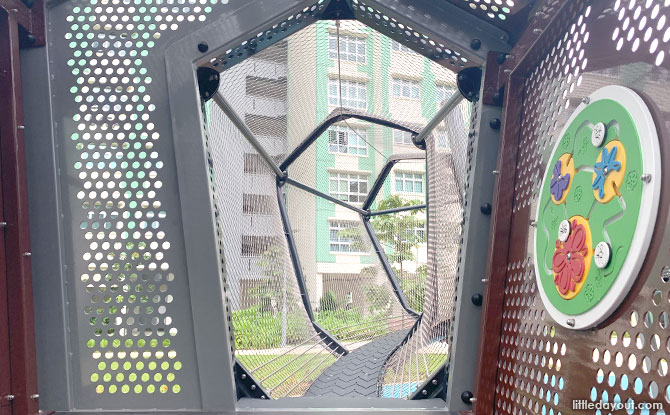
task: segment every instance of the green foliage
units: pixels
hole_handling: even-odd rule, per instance
[[[340,341],[349,341],[362,340],[380,336],[388,333],[388,325],[378,318],[378,316],[373,314],[366,317],[363,317],[359,310],[355,309],[344,310],[344,309],[329,311],[321,311],[316,316],[316,320],[320,326],[330,333]]]
[[[391,293],[382,285],[370,285],[365,288],[365,292],[370,313],[374,314],[380,311],[386,310],[389,306],[391,298]]]
[[[338,306],[335,294],[329,290],[324,293],[320,300],[319,309],[321,311],[332,311],[337,310]]]
[[[282,344],[282,314],[278,313],[274,314],[262,311],[259,304],[249,308],[232,312],[232,321],[234,330],[235,344],[236,349],[262,349],[280,347]],[[303,316],[298,312],[289,312],[286,318],[286,336],[287,344],[296,344],[305,339],[308,335],[308,329],[307,322]]]
[[[416,275],[403,275],[399,280],[402,289],[408,301],[410,307],[417,312],[423,312],[425,293],[425,287],[427,271],[427,265],[422,265],[416,269],[417,271]]]
[[[425,241],[425,233],[421,235],[414,232],[415,228],[425,227],[425,220],[417,218],[417,214],[426,209],[417,209],[401,213],[375,216],[371,223],[376,235],[380,242],[388,248],[386,252],[390,262],[396,264],[400,265],[399,279],[403,275],[402,262],[416,260],[413,250],[421,243]],[[390,195],[379,203],[377,210],[383,210],[416,205],[422,203],[417,200],[405,200],[396,195]]]

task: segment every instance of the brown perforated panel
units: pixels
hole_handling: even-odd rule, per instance
[[[659,134],[664,170],[669,167],[670,125],[669,121],[670,99],[667,95],[670,67],[667,55],[670,51],[669,0],[607,1],[578,2],[584,7],[566,7],[570,13],[561,15],[561,31],[553,35],[553,47],[544,49],[544,54],[524,79],[517,166],[498,166],[516,169],[509,253],[504,292],[501,334],[495,390],[494,414],[663,414],[670,413],[670,379],[668,375],[670,308],[670,235],[667,231],[669,188],[667,180],[662,185],[661,204],[651,245],[637,281],[623,305],[604,323],[591,331],[575,331],[558,326],[547,313],[538,292],[534,272],[531,231],[543,171],[560,132],[568,118],[585,96],[606,85],[622,85],[633,89],[645,99],[654,117]],[[655,403],[661,407],[650,408],[627,406],[619,410],[573,409],[573,400],[591,402],[620,402],[626,405]],[[542,11],[551,16],[561,5],[550,1]]]

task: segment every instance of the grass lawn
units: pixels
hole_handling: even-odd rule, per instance
[[[254,378],[261,382],[263,388],[267,390],[275,388],[270,395],[274,397],[282,397],[299,383],[303,384],[294,388],[289,396],[302,395],[315,379],[329,366],[337,360],[331,353],[305,353],[304,355],[290,354],[279,356],[275,354],[261,355],[238,355],[237,358],[249,371],[271,360],[276,359],[252,373]]]

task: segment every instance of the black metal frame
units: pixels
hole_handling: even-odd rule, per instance
[[[236,359],[234,359],[234,367],[233,369],[236,382],[237,400],[244,397],[248,398],[269,399],[270,395],[266,392],[259,381],[253,377],[253,375]]]
[[[390,119],[371,115],[366,112],[348,109],[336,108],[293,150],[279,166],[280,170],[285,171],[297,158],[333,124],[346,119],[352,118],[395,129],[410,133],[416,137],[419,133],[418,128],[413,127],[411,124],[400,124]]]
[[[282,190],[285,181],[277,177],[277,197],[279,209],[290,254],[302,300],[304,306],[313,326],[322,340],[327,345],[335,352],[344,355],[348,354],[348,350],[334,337],[317,323],[314,316],[307,288],[305,284],[305,279],[297,250],[297,248],[290,223]]]

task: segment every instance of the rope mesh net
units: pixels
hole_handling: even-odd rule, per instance
[[[344,354],[336,345],[350,351],[395,331],[416,327],[391,357],[380,376],[380,396],[405,398],[447,360],[447,330],[453,314],[455,279],[462,215],[461,197],[466,176],[467,104],[462,104],[440,124],[428,140],[434,151],[428,151],[428,160],[416,156],[426,154],[411,143],[412,133],[355,118],[337,121],[315,139],[287,168],[288,177],[316,191],[311,192],[286,182],[278,191],[275,173],[217,105],[209,103],[206,125],[211,177],[226,279],[229,289],[235,345],[234,356],[273,398],[303,395],[315,378]],[[278,165],[331,114],[351,110],[419,131],[455,90],[455,74],[359,22],[322,20],[306,27],[221,73],[219,91]],[[369,208],[373,211],[429,202],[430,208],[371,216],[370,225],[403,291],[397,295],[359,213],[317,195],[321,192],[359,209],[386,163],[399,157]],[[278,203],[278,196],[284,199],[309,303],[305,308]],[[436,210],[426,191],[431,189],[438,194]],[[424,314],[418,326],[413,311]],[[410,310],[402,306],[400,298],[405,297]]]

